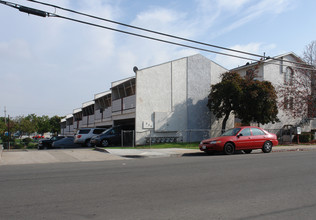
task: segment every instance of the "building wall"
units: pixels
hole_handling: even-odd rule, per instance
[[[221,73],[227,70],[199,54],[192,56],[155,66],[137,71],[136,82],[136,122],[135,126],[136,132],[136,144],[145,144],[145,137],[172,137],[176,136],[183,141],[200,141],[206,132],[209,137],[211,126],[211,117],[208,109],[206,105],[212,79],[217,79]]]

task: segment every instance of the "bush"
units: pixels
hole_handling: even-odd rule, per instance
[[[307,132],[303,132],[303,133],[299,135],[299,142],[302,143],[308,143],[313,139],[313,135],[311,133]],[[293,142],[296,143],[297,143],[297,135],[294,135]]]
[[[38,145],[38,143],[35,143],[31,142],[27,144],[27,149],[37,149]]]
[[[22,140],[25,145],[27,145],[31,142],[34,141],[30,138],[25,138]]]
[[[13,147],[15,149],[23,149],[24,148],[24,144],[22,143],[15,143]]]

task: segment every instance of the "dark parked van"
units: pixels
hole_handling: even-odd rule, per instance
[[[127,143],[131,145],[132,144],[134,131],[134,126],[115,126],[106,130],[100,134],[92,137],[90,141],[91,145],[106,147],[110,145],[116,145],[121,146],[122,144],[122,131],[128,131],[128,133],[123,137],[125,145]]]

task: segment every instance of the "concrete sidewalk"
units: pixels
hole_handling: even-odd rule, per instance
[[[155,149],[105,149],[96,147],[97,150],[109,153],[113,155],[130,158],[140,158],[151,157],[149,158],[158,157],[180,157],[186,154],[193,154],[204,153],[198,149],[189,149],[177,148]],[[289,145],[285,146],[281,145],[283,146],[277,146],[273,147],[272,152],[297,151],[305,151],[316,150],[316,145]],[[259,150],[255,150],[254,153],[260,153],[263,151]]]
[[[6,165],[29,164],[34,164],[53,163],[57,163],[80,162],[96,161],[117,160],[122,160],[127,159],[122,157],[106,153],[102,153],[98,151],[91,149],[59,149],[55,150],[11,150],[9,151],[4,149],[1,153],[0,161],[0,165]]]
[[[3,150],[0,147],[0,165],[30,164],[45,163],[52,163],[75,162],[96,161],[125,160],[131,158],[148,158],[171,157],[193,156],[206,155],[206,154],[198,149],[166,148],[168,149],[110,149],[96,148],[96,150],[90,149],[68,149],[46,150],[39,151],[37,150]],[[309,151],[316,150],[316,145],[291,145],[287,146],[274,146],[272,152],[299,151]],[[262,153],[262,150],[256,150],[252,153]]]
[[[105,150],[101,148],[97,150],[104,151],[105,151],[113,155],[130,158],[144,158],[148,157],[148,158],[169,157],[180,157],[184,154],[188,154],[199,153],[202,151],[195,149],[191,149],[175,148],[155,149],[107,149]]]

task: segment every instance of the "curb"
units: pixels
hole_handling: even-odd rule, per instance
[[[272,152],[289,152],[293,151],[291,152],[296,151],[315,151],[316,149],[316,148],[295,148],[291,149],[273,149]]]
[[[100,152],[109,153],[108,151],[102,148],[98,147],[94,147],[94,151],[95,150]]]
[[[278,149],[278,147],[273,148],[272,151],[273,152],[277,153],[278,152],[285,152],[304,151],[314,151],[316,150],[316,146],[314,147],[285,147],[281,149]],[[138,159],[145,158],[158,158],[162,156],[160,155],[140,155],[136,154],[134,155],[128,154],[130,155],[118,155],[121,157]],[[167,157],[176,158],[183,157],[184,154],[185,156],[185,153],[172,153]],[[100,147],[94,147],[94,150],[105,153],[112,154],[105,149]],[[200,153],[199,150],[198,153]]]

